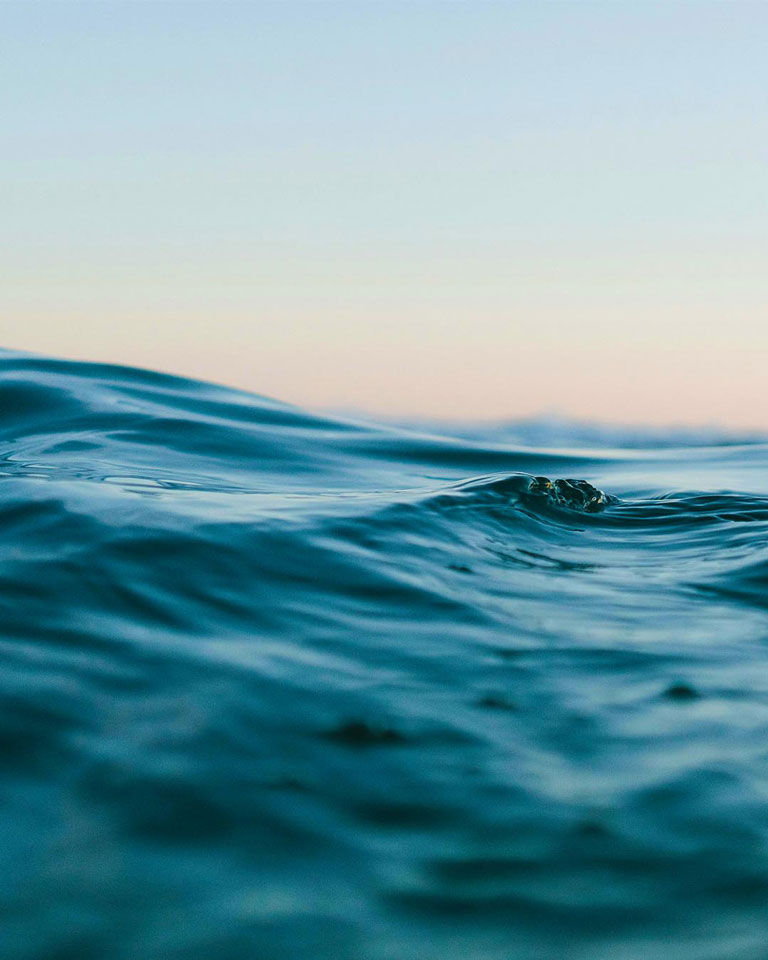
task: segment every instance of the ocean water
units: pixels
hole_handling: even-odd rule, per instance
[[[319,416],[267,399],[156,373],[3,353],[0,357],[0,956],[5,960],[587,960],[761,960],[768,955],[768,449],[757,437],[737,443],[713,432],[623,431],[544,422],[494,427],[383,426]]]

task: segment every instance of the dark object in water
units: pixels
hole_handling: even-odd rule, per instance
[[[698,699],[699,695],[695,688],[688,684],[683,682],[677,682],[669,686],[665,692],[665,697],[669,699],[682,701]]]
[[[528,492],[534,496],[543,496],[557,505],[590,513],[598,512],[617,500],[585,480],[561,479],[550,480],[545,477],[534,477]]]
[[[361,747],[400,744],[406,742],[406,738],[397,731],[387,727],[376,727],[360,721],[352,721],[336,727],[327,734],[328,739],[334,740],[345,745],[355,747]]]

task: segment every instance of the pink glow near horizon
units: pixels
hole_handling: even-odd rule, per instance
[[[634,423],[719,424],[768,429],[762,358],[768,353],[767,213],[766,5],[598,3],[544,5],[523,0],[514,4],[228,4],[225,17],[219,4],[4,4],[7,26],[4,173],[7,189],[0,323],[0,345],[47,354],[130,364],[218,381],[314,408],[356,409],[384,416],[512,418],[553,411],[571,417]]]

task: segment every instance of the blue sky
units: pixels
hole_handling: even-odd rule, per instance
[[[768,6],[761,2],[418,2],[26,2],[1,4],[3,242],[0,340],[4,346],[148,366],[226,382],[315,407],[355,407],[386,414],[503,417],[546,411],[602,419],[767,425],[761,404],[766,335]]]

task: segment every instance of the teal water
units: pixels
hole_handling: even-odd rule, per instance
[[[0,353],[0,880],[2,960],[546,960],[759,960],[768,947],[768,444],[719,436],[531,424],[471,428],[385,427],[321,417],[257,396],[139,370]]]

